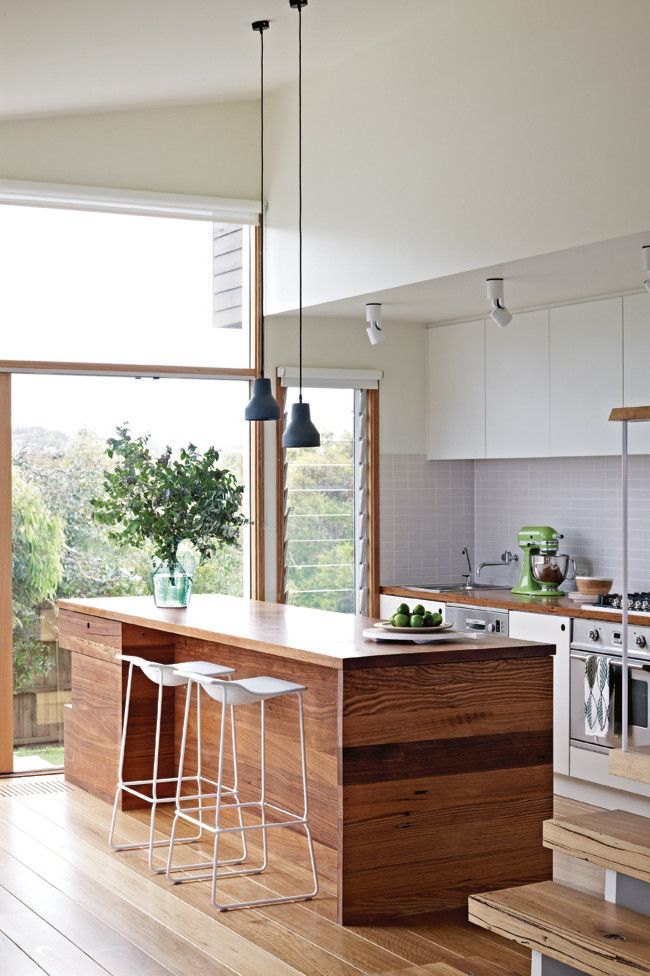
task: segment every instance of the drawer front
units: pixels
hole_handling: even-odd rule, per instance
[[[116,621],[100,617],[66,610],[61,610],[59,617],[59,642],[60,646],[73,652],[84,654],[104,660],[116,661],[116,654],[122,650],[122,624]]]

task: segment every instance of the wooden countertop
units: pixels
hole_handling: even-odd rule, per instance
[[[58,604],[64,621],[67,614],[72,613],[108,619],[122,623],[232,646],[240,647],[342,670],[385,666],[544,657],[556,652],[553,646],[492,636],[433,645],[378,643],[364,639],[361,632],[375,621],[371,618],[218,595],[194,595],[187,609],[156,609],[152,597],[118,597],[83,600],[60,600]]]
[[[473,606],[481,606],[506,610],[517,610],[577,618],[597,619],[621,623],[621,613],[617,611],[605,612],[585,609],[578,603],[566,597],[542,598],[513,594],[510,590],[498,588],[468,592],[461,589],[454,592],[441,592],[402,586],[384,586],[379,589],[382,594],[397,596],[411,601],[424,599],[444,603],[452,603]],[[648,626],[650,618],[646,616],[630,613],[629,623],[636,626]]]

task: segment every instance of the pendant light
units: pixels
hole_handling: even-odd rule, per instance
[[[303,357],[302,350],[303,320],[303,277],[302,268],[303,262],[302,223],[302,8],[307,5],[308,0],[289,0],[290,7],[298,10],[298,38],[299,58],[298,81],[298,137],[299,145],[298,168],[299,224],[299,362],[299,402],[292,405],[291,419],[283,435],[282,442],[284,448],[303,447],[320,447],[320,434],[311,419],[309,403],[303,403],[302,388]]]
[[[270,378],[264,377],[265,336],[264,291],[264,210],[265,205],[264,192],[264,40],[263,35],[270,25],[268,20],[260,20],[252,23],[252,29],[260,34],[260,255],[259,259],[260,319],[260,376],[254,380],[252,396],[245,409],[245,420],[250,421],[278,421],[281,417],[281,410],[273,395]]]

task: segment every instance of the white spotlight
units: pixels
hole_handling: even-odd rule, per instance
[[[647,291],[650,292],[650,245],[642,245],[643,264],[645,275],[644,286]]]
[[[488,299],[490,303],[491,307],[489,314],[491,319],[500,327],[503,328],[510,324],[512,320],[512,315],[505,306],[504,299],[504,283],[503,278],[486,278]]]
[[[381,303],[366,303],[366,319],[369,324],[366,331],[371,344],[375,345],[381,342],[384,336],[382,321]]]

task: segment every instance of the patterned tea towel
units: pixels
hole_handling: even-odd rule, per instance
[[[585,680],[584,684],[585,706],[585,734],[601,737],[607,736],[609,730],[610,690],[610,671],[611,659],[600,655],[590,655],[585,662]]]

